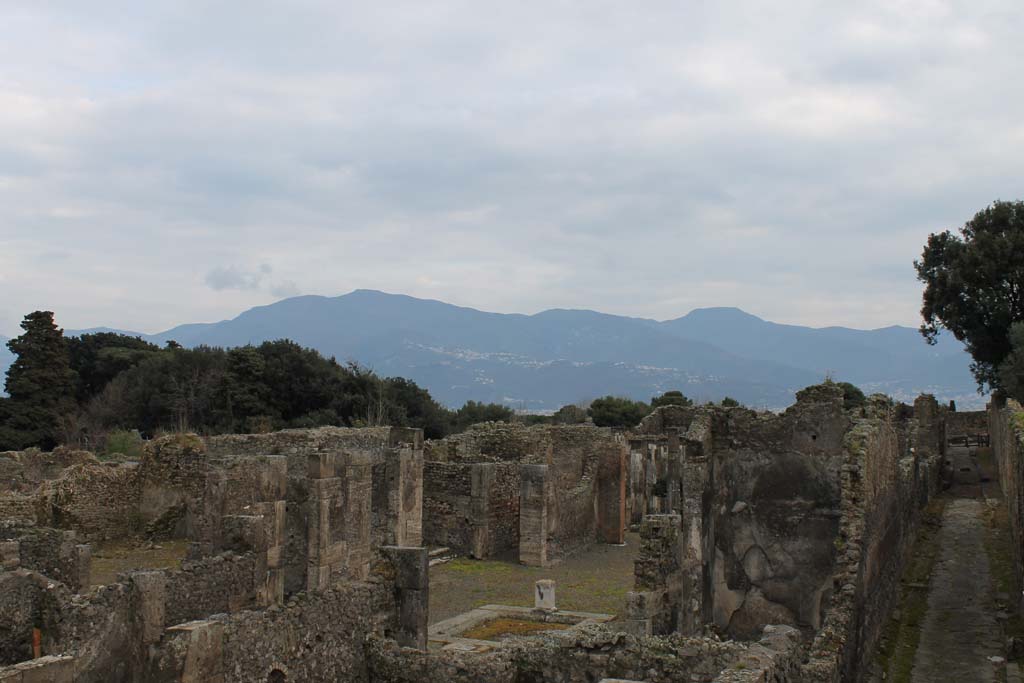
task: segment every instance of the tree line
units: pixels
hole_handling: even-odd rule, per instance
[[[28,314],[21,323],[23,334],[7,343],[16,358],[6,376],[7,397],[0,397],[0,451],[66,444],[98,451],[124,452],[132,448],[132,440],[167,432],[192,431],[205,434],[263,432],[285,428],[396,425],[422,428],[428,438],[441,438],[483,421],[519,421],[529,424],[575,424],[592,422],[598,426],[625,428],[636,426],[651,411],[663,405],[692,405],[692,401],[678,391],[669,391],[646,402],[608,395],[583,405],[565,405],[552,415],[517,415],[505,405],[469,401],[456,411],[443,406],[413,381],[400,377],[382,377],[355,363],[342,363],[286,339],[228,349],[206,346],[188,349],[170,340],[163,348],[137,337],[110,332],[65,336],[49,311],[38,311]],[[721,405],[739,405],[728,397]]]
[[[205,346],[187,349],[172,341],[162,348],[143,339],[109,332],[66,337],[54,321],[53,312],[39,311],[27,315],[21,324],[24,333],[7,344],[16,357],[6,376],[7,397],[0,397],[0,450],[15,450],[33,446],[49,448],[61,443],[102,450],[109,434],[133,429],[146,436],[169,431],[191,431],[202,433],[261,432],[284,428],[387,425],[421,427],[428,438],[439,438],[480,421],[513,419],[513,411],[502,405],[471,402],[454,411],[436,402],[426,389],[403,377],[383,377],[355,363],[342,363],[285,339],[229,349]]]

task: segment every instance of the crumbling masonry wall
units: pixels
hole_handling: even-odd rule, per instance
[[[289,594],[328,583],[333,575],[366,578],[373,549],[390,544],[417,546],[422,543],[423,473],[422,430],[384,427],[360,429],[326,427],[317,429],[287,430],[266,434],[228,435],[207,438],[208,453],[227,458],[242,455],[279,455],[287,458],[286,513],[282,559],[285,592]]]
[[[810,646],[808,659],[800,669],[804,681],[837,683],[862,680],[884,624],[894,604],[898,584],[919,525],[921,509],[939,489],[939,471],[944,449],[945,413],[930,395],[916,400],[912,419],[901,419],[901,407],[888,408],[883,401],[875,401],[844,438],[844,460],[841,483],[842,492],[840,530],[837,540],[838,555],[830,603],[822,626]]]
[[[609,430],[586,426],[525,426],[505,423],[487,423],[471,427],[467,432],[427,444],[424,477],[424,527],[426,544],[446,546],[476,558],[509,556],[530,564],[547,564],[562,559],[597,541],[621,543],[626,522],[625,498],[627,469],[625,444]]]
[[[855,681],[865,668],[894,600],[897,584],[917,529],[921,509],[938,490],[948,413],[929,396],[920,397],[913,408],[892,405],[885,397],[872,397],[866,407],[850,412],[843,410],[841,389],[827,384],[800,391],[797,403],[781,415],[757,413],[742,408],[670,407],[660,409],[640,426],[647,443],[659,443],[666,456],[677,450],[680,469],[679,501],[669,513],[643,517],[635,592],[631,593],[625,627],[633,634],[681,632],[696,633],[708,622],[737,638],[756,639],[767,624],[784,624],[815,634],[808,658],[787,681]],[[662,472],[671,473],[671,456]]]
[[[1014,570],[1017,589],[1024,587],[1024,410],[1018,402],[994,397],[988,412],[991,443],[998,472],[1001,489],[1007,506],[1012,542]],[[1024,602],[1017,606],[1018,611],[1024,608]]]

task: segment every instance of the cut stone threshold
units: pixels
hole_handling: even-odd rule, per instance
[[[558,629],[564,633],[585,625],[605,623],[615,619],[614,615],[563,610],[540,610],[533,608],[491,604],[480,607],[437,623],[430,627],[428,634],[428,647],[436,649],[457,650],[467,652],[487,652],[503,646],[504,641],[481,640],[462,637],[462,634],[485,623],[498,619],[508,619],[564,625],[570,623],[569,629]]]

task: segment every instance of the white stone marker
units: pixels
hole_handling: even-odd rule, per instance
[[[535,609],[541,610],[552,611],[557,610],[555,592],[555,581],[551,580],[538,580],[535,585]]]

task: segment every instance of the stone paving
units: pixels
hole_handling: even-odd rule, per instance
[[[985,683],[998,680],[997,675],[1003,653],[1001,630],[997,618],[988,557],[984,543],[985,529],[984,524],[985,499],[955,498],[946,506],[939,538],[940,552],[929,583],[928,605],[911,676],[912,683],[932,683],[959,681]]]

